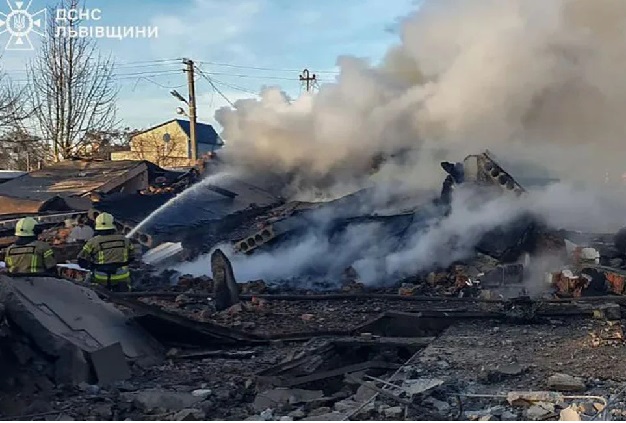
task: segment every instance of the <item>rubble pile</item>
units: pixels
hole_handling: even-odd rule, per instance
[[[236,269],[220,246],[227,241],[240,256],[272,252],[314,227],[316,213],[340,210],[317,235],[337,243],[351,226],[374,222],[400,247],[411,229],[421,226],[421,218],[440,219],[450,214],[452,191],[461,184],[473,184],[516,197],[527,191],[487,153],[466,158],[463,163],[442,163],[447,175],[440,197],[383,217],[364,209],[368,192],[361,192],[327,203],[286,202],[239,181],[207,188],[218,202],[203,202],[199,209],[216,208],[210,219],[157,229],[152,240],[168,242],[150,250],[132,267],[133,293],[112,293],[84,283],[85,274],[69,266],[61,274],[64,279],[13,279],[0,275],[0,365],[0,416],[13,419],[158,420],[216,420],[310,421],[319,420],[559,420],[626,419],[626,398],[622,395],[626,372],[621,355],[626,346],[621,308],[625,304],[626,258],[622,235],[582,234],[548,228],[534,216],[526,215],[478,236],[471,253],[445,266],[435,264],[422,271],[368,286],[353,265],[340,268],[332,278],[307,271],[286,280],[235,281]],[[59,262],[73,261],[77,246],[66,242],[69,231],[57,224],[49,226],[41,237],[54,245]],[[195,181],[193,172],[176,181],[156,180],[148,190],[155,206]],[[180,262],[211,253],[205,276],[184,275],[174,270]],[[135,203],[135,197],[110,195],[101,199],[103,211]],[[125,225],[138,224],[146,211],[128,208]],[[238,201],[235,187],[252,196]],[[544,266],[540,258],[550,256],[555,262]]]

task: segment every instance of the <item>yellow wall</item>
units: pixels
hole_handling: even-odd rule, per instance
[[[111,154],[111,160],[147,160],[156,164],[162,167],[177,167],[190,166],[194,163],[189,159],[188,148],[188,138],[177,122],[171,122],[167,124],[146,132],[138,134],[131,138],[130,143],[130,151],[116,152]],[[170,136],[170,142],[164,142],[163,137],[167,132]]]

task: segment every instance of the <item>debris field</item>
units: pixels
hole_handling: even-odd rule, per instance
[[[39,207],[35,214],[46,229],[42,236],[54,246],[60,264],[58,278],[12,278],[0,274],[0,311],[3,317],[0,335],[0,414],[3,418],[27,420],[385,420],[626,420],[626,364],[621,359],[626,351],[622,318],[626,272],[625,234],[589,234],[549,227],[536,216],[527,214],[479,235],[468,254],[445,264],[436,263],[411,274],[393,274],[377,285],[368,284],[354,267],[309,266],[289,279],[235,280],[241,260],[286,248],[313,228],[331,244],[339,243],[359,225],[374,223],[386,234],[384,242],[402,248],[414,236],[454,212],[454,191],[470,186],[515,199],[528,193],[487,151],[456,163],[441,163],[446,177],[440,194],[426,200],[419,198],[384,216],[369,212],[363,206],[371,194],[367,189],[327,203],[286,202],[280,196],[235,178],[202,187],[195,173],[175,175],[148,164],[126,166],[133,171],[126,183],[145,171],[149,182],[138,194],[100,191],[87,207],[74,207],[73,196],[64,197],[62,208],[49,198],[31,199],[27,207]],[[118,227],[142,247],[141,259],[133,265],[133,292],[113,293],[85,283],[86,272],[73,262],[81,243],[66,243],[72,220],[107,211],[116,215]],[[193,221],[186,215],[177,220],[150,214],[179,192],[193,191],[185,210],[203,216]],[[18,210],[5,214],[0,223],[1,249],[10,244]],[[558,265],[538,269],[534,258],[548,255],[558,258]],[[206,263],[205,275],[183,274],[187,263]],[[334,216],[330,224],[316,227],[320,213]]]

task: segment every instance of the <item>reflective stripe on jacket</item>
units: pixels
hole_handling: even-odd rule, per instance
[[[54,252],[48,244],[40,241],[34,241],[27,244],[21,245],[13,245],[7,249],[6,253],[5,262],[10,274],[39,275],[45,274],[56,266],[56,260],[54,256]]]
[[[129,262],[133,259],[134,249],[131,242],[124,235],[116,234],[109,235],[98,235],[88,241],[79,254],[78,258],[89,262],[92,268],[95,280],[99,283],[106,284],[109,280],[113,285],[121,282],[130,283],[130,275],[128,267]]]

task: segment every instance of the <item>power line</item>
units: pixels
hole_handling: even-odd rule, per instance
[[[213,82],[241,92],[253,95],[258,97],[260,95],[257,93],[252,91],[234,84],[227,83],[223,81],[212,78]]]
[[[204,77],[218,94],[223,98],[233,107],[235,107],[234,103],[230,101],[231,100],[226,97],[226,95],[222,93],[222,92],[213,82],[200,68],[196,66],[196,68],[199,74]]]
[[[209,61],[199,61],[196,63],[206,64],[214,66],[219,66],[236,68],[243,69],[250,69],[267,71],[282,72],[299,72],[302,70],[294,69],[287,69],[264,67],[249,66],[224,63],[213,62]],[[337,74],[341,73],[339,71],[325,70],[317,71],[315,73]]]
[[[139,61],[131,62],[127,62],[116,64],[117,67],[129,67],[150,66],[161,65],[169,63],[178,64],[181,59],[160,59],[162,60]]]

